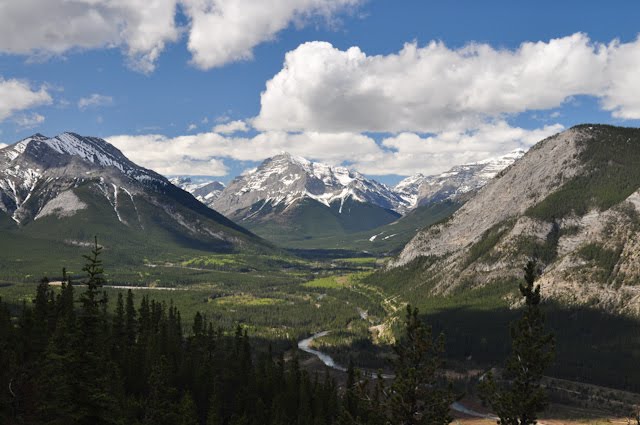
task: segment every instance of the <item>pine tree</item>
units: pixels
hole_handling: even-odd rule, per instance
[[[152,368],[151,374],[149,380],[149,385],[150,393],[147,400],[147,404],[143,423],[150,425],[175,425],[179,419],[178,414],[178,407],[175,402],[176,391],[169,381],[169,369],[166,358],[161,357]]]
[[[64,268],[63,270],[62,288],[53,308],[56,318],[56,324],[40,364],[38,383],[40,394],[40,398],[37,408],[37,412],[43,424],[54,425],[62,425],[76,422],[79,416],[79,407],[76,401],[76,390],[74,380],[74,371],[77,360],[77,353],[74,348],[77,332],[76,316],[73,304],[74,300],[73,288]]]
[[[117,383],[113,374],[114,364],[109,357],[108,335],[109,331],[106,314],[103,306],[106,306],[107,300],[104,294],[100,297],[100,290],[104,283],[102,262],[99,256],[102,249],[98,244],[96,237],[94,247],[89,255],[83,256],[87,261],[83,269],[87,274],[86,290],[80,296],[81,307],[78,319],[78,330],[75,348],[75,360],[74,375],[76,383],[76,399],[80,410],[77,424],[112,424],[118,422],[118,413],[116,391]]]
[[[389,423],[401,425],[442,425],[450,423],[452,419],[449,413],[450,405],[455,399],[453,392],[450,385],[442,385],[441,369],[443,365],[441,357],[444,351],[444,338],[441,334],[438,339],[433,340],[431,328],[424,325],[418,316],[418,309],[407,305],[405,332],[403,336],[394,347],[396,357],[393,362],[394,370],[396,376],[387,393],[386,404],[386,411]]]
[[[183,396],[180,402],[179,409],[179,420],[178,425],[198,425],[198,419],[196,410],[196,406],[193,399],[191,395],[187,391]]]
[[[554,342],[553,336],[545,331],[544,315],[540,307],[541,298],[539,285],[535,285],[535,281],[538,276],[537,264],[535,260],[530,260],[524,270],[524,284],[519,284],[519,290],[525,301],[524,311],[520,319],[511,326],[512,352],[506,363],[503,376],[502,385],[498,385],[492,374],[488,374],[481,384],[480,390],[482,399],[487,403],[499,418],[498,425],[521,425],[536,424],[539,412],[543,411],[548,403],[547,397],[541,383],[544,371],[550,364],[553,358]]]

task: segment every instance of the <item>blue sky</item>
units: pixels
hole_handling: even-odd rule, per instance
[[[640,61],[637,18],[640,6],[631,2],[538,1],[286,0],[256,2],[248,0],[154,0],[160,12],[141,13],[149,2],[132,0],[117,8],[107,1],[79,2],[83,7],[67,11],[60,0],[23,0],[0,6],[0,143],[9,144],[38,131],[51,136],[67,130],[107,138],[137,162],[166,174],[208,174],[225,181],[282,149],[326,163],[349,165],[390,185],[409,173],[436,173],[454,165],[505,153],[581,122],[598,122],[637,126],[640,118],[640,83],[635,77]],[[86,29],[72,23],[89,21]],[[98,15],[96,23],[86,18]]]

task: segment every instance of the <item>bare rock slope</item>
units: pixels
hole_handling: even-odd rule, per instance
[[[640,129],[595,125],[581,125],[541,141],[519,160],[496,176],[447,221],[419,232],[391,264],[390,268],[405,267],[421,260],[425,265],[417,269],[435,283],[429,290],[438,293],[446,293],[456,288],[482,286],[520,275],[522,266],[529,257],[535,256],[541,261],[544,271],[540,280],[545,294],[568,303],[598,305],[635,314],[640,312],[640,172]]]

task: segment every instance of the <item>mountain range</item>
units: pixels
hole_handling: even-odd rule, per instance
[[[538,143],[526,153],[517,150],[502,157],[456,167],[436,176],[415,175],[390,188],[353,170],[317,163],[287,154],[278,155],[233,180],[229,185],[176,178],[172,181],[127,159],[120,151],[103,140],[67,132],[52,138],[37,134],[0,150],[0,233],[12,255],[0,255],[0,266],[11,267],[10,261],[37,261],[38,255],[80,246],[97,233],[102,244],[128,261],[139,261],[147,255],[193,249],[209,252],[265,252],[275,249],[266,239],[292,248],[341,249],[400,254],[389,263],[389,271],[410,268],[422,283],[411,290],[419,290],[432,281],[432,293],[447,293],[458,288],[481,287],[513,277],[528,257],[537,256],[545,270],[541,282],[547,295],[578,303],[592,303],[634,311],[640,307],[640,266],[640,129],[582,124]]]
[[[445,217],[500,171],[514,162],[524,154],[524,150],[516,150],[504,156],[455,167],[442,174],[427,176],[420,174],[407,178],[394,187],[389,187],[350,169],[311,161],[285,153],[266,160],[257,167],[236,178],[225,188],[218,182],[194,184],[188,177],[176,177],[173,182],[191,193],[212,208],[269,240],[288,247],[301,248],[327,248],[331,249],[349,247],[358,250],[389,252],[399,249],[421,228]]]
[[[232,221],[202,204],[190,194],[170,183],[165,177],[132,163],[118,149],[99,138],[81,136],[74,133],[64,133],[52,138],[37,134],[0,150],[0,228],[5,240],[17,240],[16,246],[25,246],[24,240],[31,239],[37,245],[78,246],[97,234],[101,244],[108,248],[119,247],[123,256],[140,258],[153,252],[162,252],[168,249],[199,249],[210,252],[234,252],[240,250],[269,250],[269,245]]]

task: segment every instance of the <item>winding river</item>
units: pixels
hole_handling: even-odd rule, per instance
[[[328,367],[342,372],[346,372],[347,368],[337,364],[331,356],[314,349],[310,346],[315,339],[328,335],[331,331],[323,331],[315,334],[298,342],[298,348],[303,351],[317,357],[320,360]],[[498,418],[492,415],[481,413],[468,408],[459,402],[455,402],[451,405],[451,409],[468,416],[495,420]],[[373,378],[377,378],[377,374],[370,372],[362,372],[368,377]],[[392,379],[396,376],[388,374],[383,374],[382,379]]]
[[[346,372],[347,368],[339,365],[334,361],[332,357],[328,355],[317,350],[311,349],[311,344],[316,338],[320,338],[329,334],[329,331],[323,331],[315,334],[308,338],[302,340],[298,342],[298,348],[303,351],[315,356],[323,362],[327,366],[331,368],[339,371]]]

